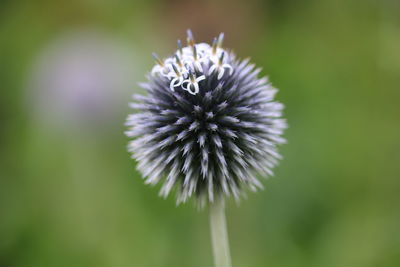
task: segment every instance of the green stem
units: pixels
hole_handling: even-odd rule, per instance
[[[215,267],[231,267],[231,261],[229,247],[225,214],[224,207],[224,200],[221,198],[215,200],[215,202],[211,203],[209,207],[210,217],[210,223],[212,244],[214,260]]]

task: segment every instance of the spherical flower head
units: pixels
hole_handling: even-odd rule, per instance
[[[153,185],[162,182],[160,194],[165,197],[176,187],[177,203],[185,202],[193,196],[201,203],[213,202],[216,197],[231,196],[238,200],[247,187],[254,191],[263,187],[258,177],[273,176],[272,169],[281,157],[277,151],[277,146],[285,142],[281,135],[286,127],[285,120],[281,118],[283,105],[273,100],[277,89],[272,87],[267,78],[257,78],[261,69],[255,69],[249,61],[236,59],[235,55],[222,47],[224,35],[220,34],[211,45],[204,43],[195,44],[192,33],[188,31],[187,44],[185,48],[178,40],[178,50],[171,56],[163,60],[154,55],[156,64],[148,76],[148,82],[140,84],[147,92],[146,96],[134,95],[135,102],[130,106],[138,112],[128,116],[126,124],[129,128],[126,133],[128,137],[135,139],[129,142],[128,150],[138,162],[137,167],[145,179],[146,183]]]

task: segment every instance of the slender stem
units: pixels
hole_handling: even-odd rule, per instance
[[[214,203],[210,204],[209,208],[210,216],[210,223],[212,244],[214,260],[215,267],[231,267],[231,261],[229,247],[225,214],[224,207],[224,201],[221,197],[220,199],[216,199]]]

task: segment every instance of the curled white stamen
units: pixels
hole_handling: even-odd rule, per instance
[[[208,74],[210,75],[215,71],[217,71],[218,74],[217,79],[220,80],[223,76],[225,72],[225,69],[229,70],[229,75],[232,75],[233,71],[233,70],[232,66],[226,63],[222,63],[224,62],[224,57],[225,53],[223,51],[220,57],[217,62],[214,62],[214,65],[211,66]]]
[[[173,78],[171,81],[170,85],[170,89],[173,91],[175,91],[174,88],[175,87],[181,86],[183,82],[183,77],[181,76],[179,77]]]
[[[195,95],[199,92],[199,82],[205,79],[205,75],[201,75],[201,76],[195,78],[192,76],[188,79],[184,80],[182,84],[183,89],[189,92],[190,94]],[[192,91],[192,88],[194,88],[194,91]],[[185,85],[186,83],[186,87]]]
[[[229,71],[229,75],[232,75],[233,71],[233,68],[228,64],[224,64],[220,65],[218,64],[214,64],[216,65],[211,66],[209,72],[209,74],[211,74],[215,71],[217,71],[218,74],[217,79],[220,80],[223,76],[225,72],[225,69],[228,69]]]
[[[179,70],[175,64],[172,64],[173,72],[170,72],[168,77],[171,79],[172,79],[170,83],[170,89],[175,92],[174,87],[178,87],[178,86],[182,85],[184,79],[182,74],[180,70]]]

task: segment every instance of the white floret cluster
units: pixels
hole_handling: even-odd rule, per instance
[[[169,88],[174,92],[176,87],[188,92],[193,95],[195,95],[200,91],[199,83],[212,75],[217,75],[217,79],[219,80],[226,75],[232,75],[233,69],[230,63],[229,53],[221,47],[223,42],[224,34],[220,34],[218,38],[214,38],[212,45],[204,43],[195,44],[191,31],[188,31],[188,35],[187,40],[188,44],[186,47],[182,47],[182,43],[178,40],[178,49],[174,55],[163,60],[153,53],[153,56],[156,60],[156,64],[151,71],[151,75],[160,75],[167,78],[170,82]]]

